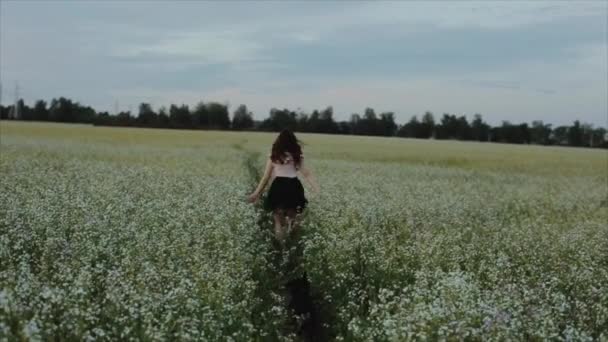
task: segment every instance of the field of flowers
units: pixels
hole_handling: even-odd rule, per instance
[[[137,129],[1,121],[0,130],[0,339],[65,340],[298,340],[302,319],[296,320],[284,282],[305,273],[323,331],[314,338],[350,341],[381,341],[463,339],[530,340],[608,340],[608,152],[599,150],[365,137],[348,137],[302,134],[306,159],[321,184],[321,194],[309,196],[310,204],[303,217],[301,234],[292,239],[289,250],[278,250],[273,243],[268,217],[244,199],[254,186],[275,134]]]

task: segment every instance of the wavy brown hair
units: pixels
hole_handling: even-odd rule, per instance
[[[287,129],[283,129],[279,134],[272,146],[271,158],[272,162],[283,163],[285,155],[285,152],[289,152],[292,156],[294,160],[294,163],[297,169],[301,165],[302,151],[299,140],[298,140],[293,132]]]

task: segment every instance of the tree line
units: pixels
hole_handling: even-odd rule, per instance
[[[149,103],[140,103],[137,115],[127,111],[111,114],[107,112],[97,112],[93,108],[60,96],[48,103],[43,100],[36,101],[33,107],[29,107],[21,98],[15,105],[5,106],[0,105],[0,119],[6,119],[82,123],[97,125],[185,129],[276,131],[286,128],[299,132],[381,136],[392,136],[425,139],[445,139],[523,144],[558,145],[608,148],[608,136],[605,128],[583,123],[577,120],[571,125],[554,126],[542,121],[534,121],[530,124],[504,121],[499,126],[491,126],[485,122],[480,114],[475,114],[470,122],[465,115],[459,116],[447,113],[437,118],[429,111],[419,117],[415,114],[406,124],[396,124],[394,112],[377,113],[371,108],[366,108],[362,114],[355,113],[350,116],[350,120],[336,122],[332,106],[309,113],[287,109],[271,109],[268,117],[260,121],[254,120],[252,112],[244,105],[237,106],[231,116],[227,104],[215,102],[200,102],[193,107],[171,104],[169,108],[161,107],[156,111]]]

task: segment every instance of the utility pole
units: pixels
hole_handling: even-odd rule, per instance
[[[15,112],[16,118],[17,120],[21,119],[21,109],[19,105],[20,95],[20,91],[18,82],[16,82],[15,91]]]
[[[19,100],[19,87],[18,82],[16,82],[14,96],[14,103],[12,108],[9,113],[9,119],[20,119],[21,117],[20,109],[18,104]]]

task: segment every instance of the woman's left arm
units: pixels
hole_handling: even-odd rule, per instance
[[[270,158],[268,158],[266,164],[264,173],[256,189],[248,198],[249,201],[253,203],[256,202],[262,192],[266,186],[271,175],[272,169],[272,163]]]
[[[304,165],[303,156],[302,157],[300,167],[298,171],[303,175],[305,179],[310,185],[317,195],[320,191],[318,183],[315,178],[311,171]]]

